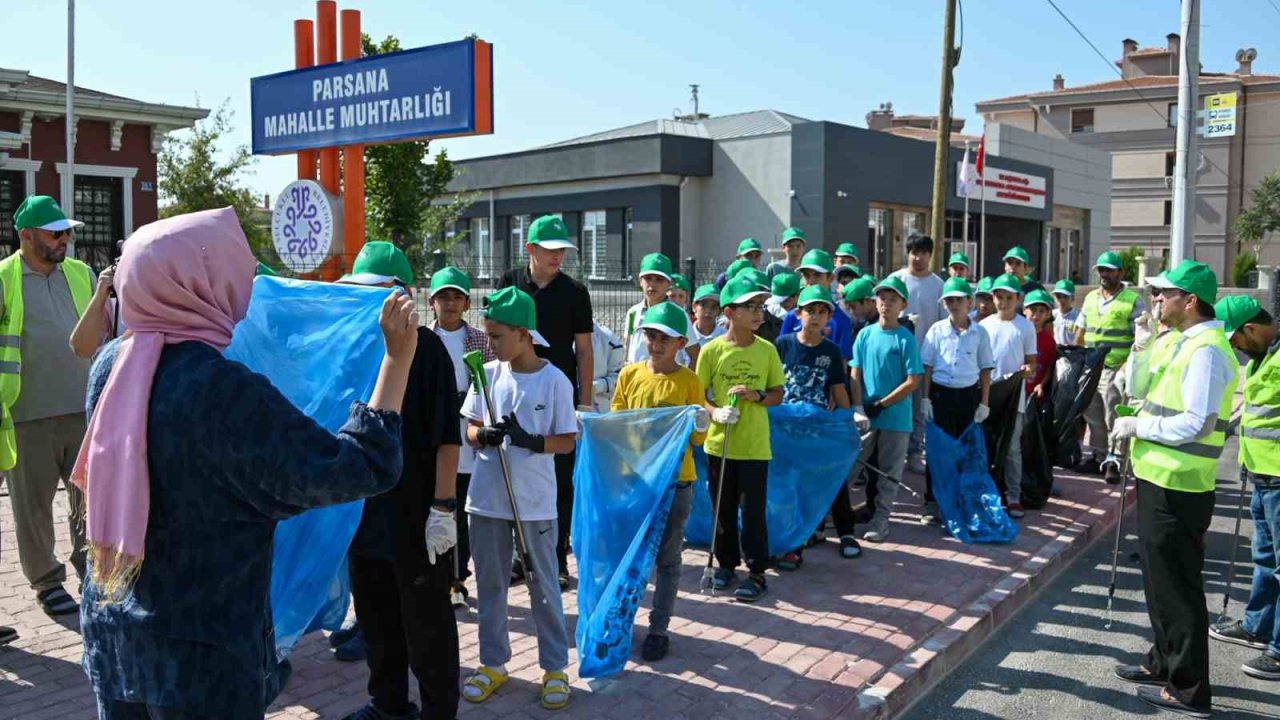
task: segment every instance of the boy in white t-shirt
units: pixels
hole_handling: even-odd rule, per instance
[[[693,299],[693,311],[694,321],[689,328],[689,334],[700,346],[704,346],[713,339],[725,334],[727,330],[727,324],[723,323],[718,291],[713,284],[703,284],[696,289]]]
[[[1056,306],[1053,310],[1053,331],[1056,344],[1064,346],[1073,346],[1075,342],[1080,314],[1079,310],[1073,307],[1075,291],[1075,284],[1066,278],[1057,282],[1052,289],[1052,293]]]
[[[640,259],[639,280],[644,297],[627,311],[621,338],[625,346],[625,365],[648,359],[648,353],[641,327],[643,315],[647,309],[668,300],[668,292],[673,286],[673,266],[671,260],[661,253],[651,253]],[[686,338],[686,346],[677,354],[677,362],[688,367],[695,365],[699,347],[698,341],[689,334]]]
[[[1015,276],[1007,273],[996,278],[991,288],[997,313],[982,320],[981,324],[989,336],[995,364],[991,379],[993,384],[1016,376],[1019,380],[1017,410],[1011,429],[1011,439],[1003,467],[1003,482],[1009,516],[1016,518],[1023,517],[1025,513],[1021,504],[1022,453],[1020,439],[1027,398],[1023,382],[1034,374],[1037,352],[1036,331],[1031,322],[1017,312],[1021,298],[1021,284]],[[989,458],[994,466],[999,458]],[[988,447],[988,452],[994,452],[994,447]]]
[[[490,416],[483,397],[472,384],[461,412],[469,421],[467,440],[476,450],[476,461],[465,507],[470,516],[470,537],[477,582],[480,665],[464,684],[463,697],[474,704],[486,700],[509,678],[505,664],[511,658],[507,598],[514,541],[514,516],[497,449],[503,447],[535,581],[529,588],[542,670],[541,706],[551,710],[566,707],[571,692],[564,669],[568,664],[568,635],[557,578],[556,542],[558,538],[554,455],[573,452],[577,428],[573,392],[569,379],[557,368],[536,355],[534,344],[547,345],[536,331],[536,310],[532,297],[515,287],[506,287],[486,297],[485,324],[489,341],[498,359],[484,365],[497,418]]]

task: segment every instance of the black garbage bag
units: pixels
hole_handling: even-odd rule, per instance
[[[1028,509],[1041,509],[1047,504],[1052,491],[1053,474],[1048,433],[1053,429],[1053,407],[1050,394],[1044,402],[1033,396],[1029,399],[1024,420],[1022,441],[1023,476],[1021,480],[1021,504]]]
[[[1103,348],[1085,348],[1059,345],[1055,369],[1055,381],[1051,395],[1051,421],[1043,429],[1048,455],[1057,466],[1069,468],[1078,464],[1082,456],[1080,433],[1083,414],[1097,391],[1107,350]]]
[[[1024,380],[1020,374],[992,384],[989,395],[990,416],[982,423],[985,440],[985,445],[990,451],[989,457],[990,473],[1002,498],[1007,498],[1007,483],[1010,479],[1005,477],[1005,459],[1011,445],[1019,406],[1019,393],[1025,392]]]

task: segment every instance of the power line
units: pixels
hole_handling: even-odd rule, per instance
[[[1280,15],[1280,7],[1276,4],[1275,0],[1268,0],[1268,2],[1275,11],[1276,11],[1277,15]]]

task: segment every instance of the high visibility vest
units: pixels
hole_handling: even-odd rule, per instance
[[[1183,413],[1186,409],[1182,395],[1182,378],[1195,352],[1204,347],[1214,347],[1227,359],[1230,377],[1218,406],[1218,416],[1215,426],[1208,435],[1185,444],[1172,446],[1138,438],[1134,441],[1131,455],[1134,473],[1138,477],[1170,490],[1189,492],[1206,492],[1214,490],[1216,465],[1223,451],[1239,369],[1235,354],[1222,328],[1212,328],[1189,338],[1184,335],[1172,358],[1155,382],[1137,417],[1170,417]]]
[[[1128,357],[1135,340],[1135,334],[1132,314],[1139,297],[1138,293],[1130,289],[1123,289],[1119,295],[1108,302],[1104,308],[1102,304],[1102,289],[1096,289],[1087,295],[1081,312],[1085,317],[1085,347],[1101,347],[1110,348],[1103,363],[1108,368],[1119,368]]]
[[[1127,395],[1137,400],[1145,400],[1160,374],[1166,369],[1181,338],[1180,332],[1174,327],[1163,331],[1142,350],[1131,354],[1128,367],[1130,382]]]
[[[1241,417],[1239,442],[1240,450],[1240,463],[1252,473],[1280,478],[1280,358],[1280,353],[1273,352],[1260,363],[1254,361],[1244,387],[1244,404]]]
[[[22,265],[19,253],[15,252],[0,261],[0,280],[3,284],[3,316],[0,320],[0,404],[3,408],[3,416],[0,420],[0,470],[10,470],[16,463],[16,441],[11,409],[18,399],[21,391],[21,341],[24,319]],[[91,274],[88,265],[72,258],[66,258],[61,266],[67,281],[78,317],[83,315],[93,293]]]

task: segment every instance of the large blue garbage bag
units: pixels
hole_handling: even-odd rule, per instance
[[[829,510],[837,492],[845,490],[845,481],[861,450],[860,439],[854,428],[851,410],[828,411],[808,403],[790,403],[768,408],[772,457],[768,471],[767,516],[770,555],[781,555],[801,547],[811,536],[818,524]],[[686,526],[685,538],[692,545],[709,545],[711,534],[712,500],[709,493],[707,457],[699,447],[694,451],[698,474],[689,521]]]
[[[694,407],[677,407],[601,414],[583,414],[583,433],[578,445],[574,481],[575,492],[571,536],[579,573],[578,603],[579,617],[575,636],[579,654],[579,676],[600,677],[621,672],[631,652],[635,613],[643,600],[674,495],[674,484],[693,429]]]
[[[381,306],[389,290],[258,276],[245,318],[237,326],[225,355],[266,376],[295,406],[333,432],[346,422],[352,401],[370,399],[385,349],[378,323]],[[312,510],[278,524],[274,537],[271,600],[278,658],[286,657],[304,633],[317,628],[338,629],[346,613],[349,588],[345,557],[361,516],[363,501]]]
[[[982,427],[974,422],[956,439],[930,421],[926,422],[926,437],[934,495],[946,527],[951,534],[965,543],[1008,543],[1017,537],[1017,528],[1002,506],[1002,500],[988,471],[987,453]]]

